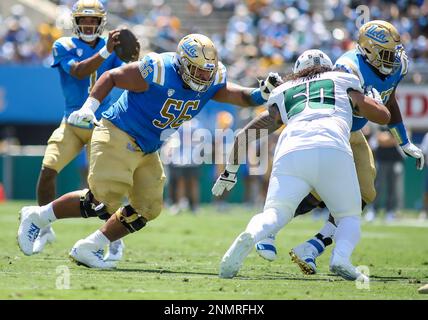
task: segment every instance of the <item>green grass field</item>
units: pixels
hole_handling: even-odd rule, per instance
[[[295,219],[278,235],[279,260],[270,263],[263,260],[253,251],[247,259],[237,278],[228,281],[217,277],[219,261],[233,240],[245,227],[254,211],[237,206],[226,212],[219,213],[212,207],[203,208],[198,215],[183,214],[176,216],[169,215],[167,211],[141,231],[125,238],[126,248],[124,259],[114,271],[93,270],[76,266],[68,260],[68,252],[76,241],[94,231],[102,223],[97,219],[79,219],[58,221],[54,225],[58,241],[47,247],[43,253],[29,257],[24,256],[18,249],[15,238],[18,225],[18,210],[25,203],[10,202],[0,205],[0,299],[208,299],[264,299],[427,299],[428,295],[417,294],[417,288],[428,281],[428,225],[423,223],[383,225],[378,222],[363,225],[363,238],[353,256],[353,264],[366,265],[370,268],[370,289],[357,289],[355,282],[347,282],[327,271],[331,246],[318,261],[319,273],[313,276],[303,276],[295,264],[291,263],[288,253],[289,249],[314,234],[323,223],[307,217]],[[70,272],[70,290],[57,289],[56,285],[62,278],[62,273],[56,273],[66,266]]]

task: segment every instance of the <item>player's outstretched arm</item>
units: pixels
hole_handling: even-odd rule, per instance
[[[386,106],[378,102],[374,99],[363,94],[363,93],[356,91],[352,90],[348,93],[353,103],[355,110],[362,116],[373,122],[383,125],[389,124],[391,118],[391,114]]]
[[[268,135],[277,130],[283,124],[280,115],[277,105],[274,104],[268,107],[268,110],[263,112],[245,126],[234,139],[234,144],[232,150],[230,151],[228,163],[224,171],[218,178],[212,189],[213,195],[218,196],[222,195],[225,190],[229,191],[233,188],[237,181],[237,172],[239,168],[239,163],[245,159],[241,159],[242,155],[246,157],[246,151],[248,148],[249,143],[257,140],[264,136]],[[254,134],[250,134],[250,130],[255,130]]]
[[[391,113],[391,119],[388,125],[390,131],[406,155],[415,159],[416,159],[416,168],[421,171],[424,167],[424,155],[421,149],[414,145],[407,136],[406,128],[405,127],[402,118],[397,99],[395,93],[395,88],[386,104]]]
[[[238,84],[231,82],[227,82],[225,86],[217,91],[213,98],[215,101],[237,105],[242,107],[255,106],[263,105],[268,99],[271,91],[276,87],[283,83],[281,77],[276,73],[270,72],[266,79],[259,82],[259,88],[254,88],[244,87]]]
[[[109,35],[107,43],[99,52],[92,56],[82,61],[74,63],[70,70],[70,74],[80,80],[81,80],[89,76],[98,69],[101,65],[109,56],[113,51],[115,46],[120,43],[118,39],[119,33],[120,35],[120,30],[116,29],[109,32]]]
[[[105,72],[96,82],[88,98],[80,109],[71,113],[68,118],[68,122],[75,125],[79,125],[83,122],[89,122],[97,124],[96,120],[95,113],[101,103],[114,87],[131,91],[140,92],[146,91],[149,86],[142,76],[139,67],[139,62],[134,62]]]

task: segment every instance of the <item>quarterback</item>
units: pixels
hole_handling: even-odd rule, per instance
[[[390,119],[390,113],[385,106],[364,95],[359,79],[354,75],[336,71],[332,71],[333,65],[328,56],[320,50],[307,50],[297,60],[292,74],[286,78],[286,82],[273,90],[267,103],[268,109],[264,117],[260,118],[247,129],[256,128],[260,129],[272,127],[277,130],[282,123],[287,125],[280,135],[275,151],[267,195],[263,212],[256,215],[251,219],[245,231],[239,235],[225,254],[221,262],[219,276],[225,278],[231,278],[236,275],[244,259],[250,252],[256,242],[271,233],[275,234],[291,220],[300,202],[313,188],[320,194],[337,222],[336,243],[330,262],[330,270],[348,280],[355,280],[363,275],[357,271],[350,261],[352,253],[360,238],[361,195],[349,140],[354,109],[367,118],[381,124],[387,124]],[[220,177],[212,189],[214,194],[221,193],[225,184]]]
[[[51,67],[58,69],[65,102],[65,109],[64,118],[60,126],[52,134],[48,141],[37,186],[38,205],[43,206],[54,200],[56,196],[56,178],[59,172],[70,162],[74,159],[85,145],[89,147],[93,126],[87,123],[71,124],[66,122],[72,112],[80,108],[88,96],[98,77],[108,70],[121,66],[123,63],[113,51],[115,45],[119,43],[116,39],[118,31],[114,30],[109,33],[108,39],[101,36],[106,24],[106,12],[102,4],[97,0],[78,0],[72,8],[72,17],[74,37],[63,37],[55,41],[52,51],[54,60]],[[42,251],[46,243],[53,241],[55,236],[51,226],[47,225],[41,231],[34,245],[34,254]],[[121,241],[111,245],[108,255],[113,259],[120,259]],[[97,112],[98,117],[110,104],[110,97],[107,95]]]
[[[385,21],[375,20],[365,24],[360,28],[356,49],[345,53],[337,60],[334,68],[357,76],[364,90],[369,92],[375,88],[380,94],[380,98],[391,113],[391,119],[388,126],[402,150],[408,156],[416,159],[416,166],[418,170],[422,170],[424,166],[424,157],[422,151],[413,144],[408,138],[396,98],[396,88],[408,71],[408,61],[398,32],[393,25]],[[372,152],[363,134],[360,129],[369,121],[366,117],[354,113],[350,139],[351,147],[353,152],[362,198],[362,209],[367,204],[373,202],[376,196],[375,181],[376,171]],[[297,263],[303,272],[307,274],[316,274],[316,266],[315,259],[324,252],[325,247],[331,244],[336,228],[334,218],[330,216],[324,227],[311,239],[292,249],[290,253],[293,261]],[[256,248],[260,256],[273,261],[276,257],[276,249],[274,243],[274,234],[256,244]],[[309,195],[298,207],[296,215],[306,213],[319,205],[325,206],[315,192]]]
[[[150,221],[156,218],[161,212],[165,177],[158,151],[165,139],[184,122],[196,116],[210,99],[241,106],[257,106],[267,101],[267,93],[273,87],[270,82],[274,78],[271,74],[266,81],[262,81],[259,88],[246,88],[227,81],[226,68],[219,60],[216,48],[208,37],[198,34],[190,34],[180,40],[176,52],[148,53],[141,60],[104,73],[96,83],[88,98],[81,108],[70,115],[67,121],[75,125],[87,121],[96,123],[91,142],[90,165],[88,178],[89,190],[76,191],[65,195],[43,207],[33,206],[21,208],[21,221],[18,232],[18,244],[25,255],[32,255],[35,240],[40,229],[57,219],[76,217],[87,217],[106,216],[110,217],[104,226],[86,238],[77,242],[70,252],[70,257],[79,264],[97,268],[112,268],[116,263],[103,259],[104,247],[130,233],[140,230]],[[101,121],[97,122],[95,113],[113,87],[125,89],[120,98],[102,114]],[[128,197],[129,205],[122,206],[123,197]]]

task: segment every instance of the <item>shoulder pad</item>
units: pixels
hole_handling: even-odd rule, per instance
[[[342,56],[336,61],[334,68],[337,71],[344,71],[351,74],[355,75],[359,80],[362,86],[363,84],[364,86],[364,79],[359,68],[358,62],[353,59],[353,57],[347,54],[346,54]]]
[[[217,71],[213,85],[217,85],[226,83],[226,77],[227,73],[226,68],[219,60],[218,64],[218,68]]]
[[[401,57],[401,71],[400,76],[403,77],[408,74],[408,64],[409,64],[407,55],[404,53]]]
[[[154,52],[150,52],[140,60],[139,65],[140,71],[144,79],[150,83],[155,83],[160,85],[164,85],[165,81],[165,63],[163,57],[159,54]]]
[[[76,46],[72,39],[72,37],[61,37],[54,42],[53,47],[57,49],[58,50],[64,49],[67,51],[69,51],[75,48],[76,48]]]

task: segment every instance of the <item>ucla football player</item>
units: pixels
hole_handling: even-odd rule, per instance
[[[59,172],[78,155],[84,146],[89,144],[94,126],[84,123],[67,124],[67,119],[72,112],[80,108],[88,96],[97,79],[108,70],[121,66],[123,63],[113,51],[118,42],[117,38],[119,30],[110,31],[107,39],[101,36],[107,22],[105,9],[99,0],[78,0],[72,8],[73,37],[63,37],[55,41],[52,51],[54,60],[51,67],[58,69],[65,102],[64,118],[60,126],[52,134],[48,141],[37,186],[37,197],[39,206],[47,205],[56,198],[56,179]],[[42,229],[34,247],[34,253],[41,252],[46,244],[56,239],[52,229],[49,225]],[[121,243],[115,243],[109,252],[111,259],[120,258]],[[110,97],[106,95],[97,112],[98,117],[110,104]]]
[[[416,168],[421,171],[424,166],[424,157],[422,151],[411,142],[407,135],[396,97],[396,87],[408,72],[408,60],[402,44],[399,33],[393,25],[385,21],[375,20],[366,23],[360,28],[356,48],[343,54],[336,62],[335,68],[357,76],[365,90],[371,92],[375,89],[381,94],[378,98],[384,103],[391,113],[391,119],[388,126],[402,150],[408,156],[416,159]],[[374,182],[376,174],[375,164],[371,150],[361,130],[368,120],[358,114],[354,114],[350,141],[355,161],[362,198],[362,207],[374,201],[376,194]],[[316,274],[316,258],[324,252],[326,246],[331,244],[337,226],[331,214],[324,227],[311,239],[292,249],[290,253],[293,261],[297,263],[305,274]],[[270,235],[270,237],[256,244],[256,249],[261,256],[269,260],[274,260],[276,256],[276,250],[274,242],[275,235]],[[299,206],[296,215],[310,211],[318,205],[325,206],[320,200],[319,196],[315,194],[307,197]]]
[[[165,175],[158,151],[164,140],[185,122],[196,116],[210,99],[221,102],[242,106],[256,106],[262,104],[267,100],[273,81],[277,81],[279,77],[270,75],[266,81],[261,82],[259,88],[247,88],[227,81],[226,68],[218,59],[217,49],[209,38],[200,34],[190,34],[180,40],[176,52],[156,53],[149,53],[141,60],[104,73],[96,83],[82,108],[72,113],[67,121],[75,126],[88,121],[97,123],[92,136],[89,173],[88,178],[89,190],[76,191],[65,195],[43,207],[32,206],[22,208],[18,239],[19,245],[24,254],[31,255],[33,251],[34,240],[41,228],[58,219],[77,217],[111,216],[104,226],[86,238],[77,242],[70,252],[70,257],[80,264],[96,268],[112,268],[117,263],[103,259],[104,247],[112,242],[141,229],[161,213]],[[102,116],[98,124],[96,112],[114,86],[125,90],[121,96]],[[129,204],[122,207],[122,199],[128,196]]]

